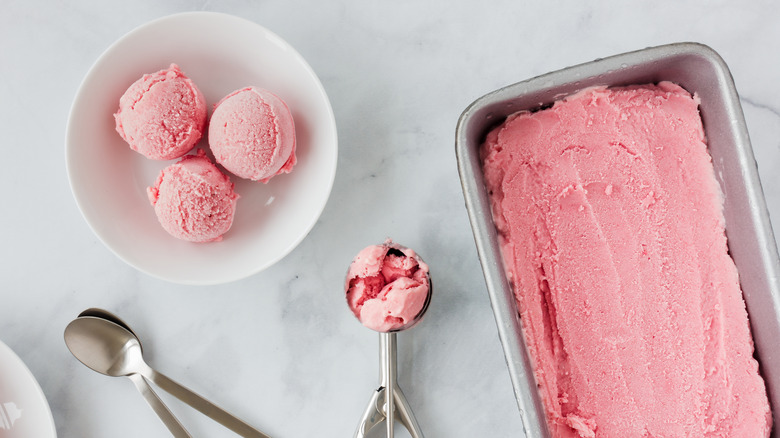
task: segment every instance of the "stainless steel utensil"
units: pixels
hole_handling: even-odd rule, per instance
[[[175,437],[190,437],[190,435],[179,421],[157,395],[144,377],[138,374],[132,374],[128,376],[142,395],[158,416]],[[130,332],[137,338],[136,333],[131,329],[129,325],[116,315],[106,310],[98,308],[89,308],[80,313],[78,317],[91,317],[102,318],[118,325]],[[139,347],[143,352],[143,348],[139,340]]]
[[[355,438],[364,438],[368,432],[381,422],[385,420],[386,434],[388,438],[394,437],[394,426],[396,414],[401,422],[409,432],[412,438],[423,438],[423,434],[410,406],[397,381],[397,332],[411,328],[421,320],[430,304],[433,288],[432,280],[429,275],[429,288],[425,303],[420,311],[413,321],[401,329],[384,333],[379,333],[380,343],[380,386],[372,395],[359,423]]]
[[[130,328],[114,315],[103,310],[110,318],[94,316],[80,316],[70,323],[65,329],[65,340],[68,347],[77,359],[93,370],[109,376],[138,376],[142,379],[147,379],[194,408],[241,436],[251,438],[270,438],[246,423],[197,394],[148,366],[143,359],[141,343]],[[111,320],[112,316],[124,325],[120,325]],[[134,383],[138,382],[138,377],[132,377]]]
[[[114,359],[121,360],[123,344],[119,350],[112,349],[95,353],[95,344],[79,335],[78,328],[83,324],[79,323],[74,329],[70,324],[65,332],[65,342],[70,350],[78,360],[93,370],[103,374],[115,376],[120,374],[114,373],[115,366]],[[153,390],[144,377],[138,374],[127,375],[144,398],[175,438],[190,438],[191,436]],[[117,326],[109,329],[113,334],[123,328],[106,319],[108,323]],[[120,346],[112,343],[109,347]],[[139,349],[141,344],[137,344]]]

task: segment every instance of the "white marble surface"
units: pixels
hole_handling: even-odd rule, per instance
[[[350,437],[378,378],[377,335],[354,321],[340,292],[346,267],[358,249],[389,236],[415,249],[429,261],[436,283],[436,295],[424,323],[399,337],[400,381],[427,437],[522,437],[520,422],[463,203],[454,156],[454,129],[459,114],[470,102],[493,89],[562,67],[634,49],[678,41],[698,41],[714,47],[729,64],[739,89],[771,216],[780,218],[780,25],[780,12],[769,2],[633,2],[602,8],[599,2],[463,2],[429,1],[370,2],[348,1],[195,1],[183,0],[116,2],[85,0],[50,2],[5,0],[0,17],[0,143],[3,149],[2,186],[7,192],[0,221],[0,338],[23,359],[40,383],[50,403],[60,438],[166,436],[166,431],[128,381],[101,376],[80,365],[66,349],[62,335],[67,322],[87,307],[100,306],[120,313],[142,337],[149,362],[276,437]],[[339,130],[339,168],[330,200],[316,226],[301,245],[276,265],[242,281],[211,287],[182,286],[154,279],[127,266],[100,243],[80,215],[70,191],[64,161],[64,133],[70,105],[83,76],[105,48],[128,31],[152,19],[193,9],[226,12],[260,23],[293,44],[317,72],[331,100]],[[166,396],[195,436],[234,436]]]

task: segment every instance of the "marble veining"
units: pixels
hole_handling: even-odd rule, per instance
[[[740,93],[771,217],[780,218],[780,86],[777,79],[780,68],[780,13],[759,3],[720,2],[715,6],[684,0],[661,6],[649,3],[499,2],[410,1],[370,3],[351,0],[284,2],[166,0],[117,3],[79,0],[41,5],[34,2],[6,1],[0,21],[0,140],[4,147],[2,185],[7,192],[2,216],[0,338],[20,356],[38,380],[50,404],[60,437],[110,437],[167,436],[167,432],[126,379],[107,378],[88,370],[72,357],[61,340],[65,325],[83,309],[97,305],[115,311],[132,324],[142,338],[148,361],[161,371],[197,390],[275,437],[350,437],[378,379],[378,336],[355,321],[342,297],[342,284],[349,260],[363,247],[390,237],[417,250],[431,267],[436,293],[424,322],[399,337],[400,382],[427,437],[523,437],[523,433],[464,206],[454,156],[454,131],[458,116],[468,104],[488,91],[550,71],[629,50],[678,41],[698,41],[714,47],[728,63]],[[338,172],[328,204],[313,230],[295,250],[271,268],[241,281],[210,287],[181,286],[148,277],[120,261],[94,235],[81,216],[69,190],[64,160],[64,133],[69,110],[80,81],[100,54],[123,34],[148,21],[174,13],[195,10],[226,12],[257,22],[283,37],[307,59],[328,92],[338,125],[339,143]],[[167,396],[162,396],[196,436],[227,437],[233,435]]]

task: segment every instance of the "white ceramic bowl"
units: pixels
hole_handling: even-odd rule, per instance
[[[336,172],[337,156],[337,133],[332,109],[321,83],[307,62],[284,40],[256,23],[225,14],[205,12],[192,12],[169,16],[150,22],[128,33],[105,51],[87,74],[74,100],[69,119],[66,140],[67,169],[73,194],[84,217],[97,236],[120,258],[141,271],[158,278],[181,284],[218,284],[243,278],[269,267],[294,249],[314,226],[328,199]],[[150,160],[131,150],[116,132],[113,116],[121,96],[130,84],[142,76],[168,67],[175,62],[205,94],[210,114],[214,104],[233,90],[250,85],[266,88],[281,97],[288,105],[295,119],[298,162],[291,173],[275,176],[267,185],[232,176],[239,198],[233,226],[221,242],[193,243],[175,239],[162,229],[147,198],[146,188],[153,184],[161,169],[174,162]],[[208,150],[205,135],[198,146]]]
[[[0,437],[9,438],[25,438],[29,437],[44,438],[56,438],[56,429],[50,409],[44,394],[35,378],[23,362],[7,345],[0,341]]]

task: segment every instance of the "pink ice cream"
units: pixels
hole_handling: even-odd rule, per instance
[[[415,323],[415,319],[423,309],[430,290],[429,268],[414,251],[387,240],[384,244],[366,247],[354,258],[347,273],[345,289],[348,303],[355,316],[367,327],[379,332],[387,332],[401,330],[409,327]]]
[[[753,344],[736,268],[727,251],[721,193],[707,149],[697,99],[673,83],[663,82],[658,85],[590,89],[555,103],[554,107],[533,113],[520,112],[488,134],[482,150],[485,176],[508,276],[515,292],[525,337],[531,356],[553,437],[768,437],[772,422],[765,386],[753,355]]]
[[[198,150],[198,154],[185,156],[178,162],[163,169],[154,186],[148,188],[148,197],[162,226],[169,234],[180,239],[195,242],[208,242],[222,240],[222,235],[228,231],[232,225],[238,195],[233,191],[233,183],[207,158],[202,150]]]
[[[131,85],[120,99],[119,108],[115,115],[116,130],[132,149],[151,159],[164,160],[179,158],[191,150],[201,138],[206,125],[207,113],[206,101],[203,95],[195,85],[174,63],[168,69],[145,75]]]
[[[296,162],[296,146],[295,127],[291,113],[284,101],[269,91],[255,87],[248,87],[233,92],[217,103],[212,116],[209,129],[209,144],[217,162],[238,177],[266,183],[272,177],[281,173],[290,173]]]

